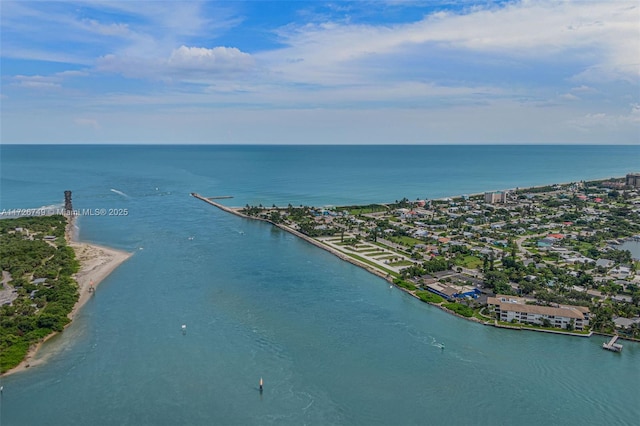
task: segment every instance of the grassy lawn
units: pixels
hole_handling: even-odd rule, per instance
[[[398,278],[393,280],[394,284],[398,285],[398,286],[406,289],[412,291],[416,290],[416,286],[412,283]]]
[[[481,312],[481,310],[479,311],[474,310],[473,317],[474,317],[484,322],[487,321],[492,321],[494,318],[487,316],[483,315]]]
[[[565,329],[548,327],[544,327],[540,326],[525,324],[518,324],[522,326],[522,328],[526,328],[538,330],[547,330],[551,331],[567,333],[582,334],[586,335],[589,334],[589,331],[576,331],[578,330],[569,331]]]
[[[591,250],[594,246],[593,244],[586,242],[578,242],[575,244],[573,244],[573,249],[579,252],[584,255],[588,255],[590,248]]]
[[[386,238],[390,241],[412,248],[417,244],[425,244],[425,242],[421,240],[412,237],[406,236],[390,236]]]
[[[557,332],[579,334],[588,335],[591,331],[579,331],[575,330],[571,331],[567,331],[566,329],[547,327],[540,326],[527,324],[506,322],[502,321],[498,321],[498,324],[513,327],[520,328],[524,328],[536,330],[547,331],[553,331]]]
[[[475,269],[483,264],[483,260],[475,256],[471,255],[467,255],[461,258],[456,258],[455,263],[456,265],[471,269]]]
[[[429,303],[433,303],[438,304],[443,302],[444,298],[436,294],[429,291],[416,291],[416,295],[422,300]]]
[[[379,205],[371,205],[369,206],[365,206],[358,208],[351,208],[348,210],[350,215],[357,215],[373,213],[380,212],[385,212],[388,210],[385,206]]]
[[[407,256],[411,255],[407,252],[402,250],[398,250],[378,242],[374,242],[371,244],[373,244],[380,247],[385,249],[390,252],[401,254]]]
[[[410,266],[414,264],[415,263],[407,260],[403,260],[401,261],[395,262],[388,264],[391,266],[397,267],[404,266]]]
[[[400,275],[394,271],[385,268],[370,260],[360,256],[350,253],[344,253],[347,255],[351,257],[369,265],[394,277],[399,277]]]

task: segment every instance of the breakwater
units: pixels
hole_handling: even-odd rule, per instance
[[[230,208],[212,200],[217,198],[215,197],[204,197],[196,193],[191,193],[192,196],[218,208],[228,213],[247,219],[256,220],[266,222],[298,237],[317,247],[321,248],[346,261],[363,268],[372,273],[388,281],[393,284],[391,276],[382,272],[363,262],[361,262],[344,254],[296,230],[290,227],[277,223],[265,218],[256,217],[247,215],[241,212],[239,208]],[[414,295],[408,291],[406,291],[410,294]]]
[[[491,323],[484,322],[477,318],[473,317],[466,317],[455,312],[437,303],[433,303],[422,300],[415,292],[403,287],[399,286],[393,282],[393,278],[390,274],[386,274],[366,263],[353,258],[298,231],[287,226],[277,223],[265,218],[250,216],[242,213],[240,208],[234,208],[228,207],[214,201],[218,197],[204,197],[197,193],[191,193],[190,195],[198,199],[218,208],[223,211],[246,219],[262,221],[270,224],[294,235],[313,245],[329,252],[337,257],[354,265],[362,268],[373,274],[386,280],[392,285],[407,294],[423,302],[436,307],[450,314],[462,319],[487,325],[494,325]]]

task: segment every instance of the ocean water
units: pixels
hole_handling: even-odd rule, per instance
[[[626,341],[621,355],[601,350],[604,337],[578,338],[494,329],[453,317],[402,293],[376,277],[272,226],[234,217],[189,196],[190,191],[207,196],[231,195],[226,205],[334,205],[392,201],[401,198],[434,198],[502,189],[625,175],[640,170],[640,146],[346,146],[1,146],[0,151],[0,210],[62,204],[64,190],[72,190],[75,209],[127,209],[128,216],[84,216],[79,219],[80,239],[136,253],[105,280],[69,328],[46,344],[38,355],[48,362],[2,379],[1,425],[330,425],[532,425],[637,424],[640,414],[637,391],[640,380],[640,345]],[[260,377],[264,377],[265,389],[261,395],[257,390]]]

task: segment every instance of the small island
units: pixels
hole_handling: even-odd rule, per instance
[[[97,285],[120,264],[130,257],[129,253],[95,245],[73,241],[74,216],[57,214],[45,216],[27,216],[0,220],[0,267],[2,271],[2,279],[0,289],[0,372],[7,375],[34,364],[32,358],[45,340],[62,331],[71,321],[79,309],[93,293]]]
[[[588,336],[595,332],[602,334],[615,334],[628,339],[640,339],[640,276],[636,275],[640,262],[620,246],[627,240],[640,241],[640,174],[630,174],[625,177],[598,181],[585,181],[438,199],[403,199],[388,203],[333,207],[293,206],[250,206],[231,208],[214,201],[217,197],[204,197],[196,193],[191,195],[230,213],[251,219],[266,221],[373,273],[387,280],[413,296],[463,318],[502,328]]]

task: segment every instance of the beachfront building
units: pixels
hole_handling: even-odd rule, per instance
[[[640,173],[631,173],[626,175],[626,185],[631,186],[635,188],[640,188]]]
[[[485,192],[484,197],[485,204],[486,203],[490,204],[501,203],[506,203],[507,201],[507,192],[503,191],[498,191],[500,192]]]
[[[500,321],[505,322],[513,322],[538,325],[545,325],[557,328],[565,329],[573,327],[573,329],[580,331],[584,330],[589,324],[589,317],[590,313],[588,308],[580,306],[561,306],[555,307],[526,304],[527,299],[519,297],[500,295],[496,295],[496,297],[489,297],[487,301],[489,308],[493,310]]]

